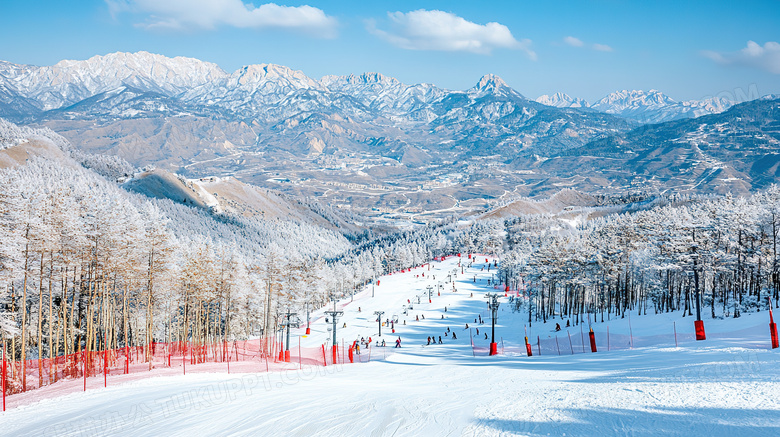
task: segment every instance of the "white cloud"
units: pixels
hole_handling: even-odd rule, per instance
[[[124,12],[128,12],[145,15],[147,19],[140,26],[150,29],[162,28],[176,30],[203,29],[212,29],[222,26],[230,26],[240,28],[283,28],[296,30],[322,37],[335,37],[337,21],[332,17],[328,16],[320,9],[306,5],[294,7],[269,3],[256,7],[241,0],[105,0],[113,17]]]
[[[582,40],[573,36],[567,36],[563,39],[563,43],[567,45],[572,47],[583,48],[589,48],[593,50],[605,52],[613,52],[613,47],[603,44],[595,43],[591,44],[587,44]]]
[[[746,47],[736,52],[723,53],[712,51],[705,51],[701,52],[702,55],[722,65],[737,65],[750,67],[764,70],[774,74],[780,74],[780,43],[771,41],[766,42],[763,46],[753,41],[748,41]]]
[[[584,43],[583,41],[575,37],[571,36],[568,36],[564,38],[564,43],[573,47],[581,47],[585,44]]]
[[[400,12],[388,13],[391,30],[382,30],[377,27],[375,21],[371,20],[366,22],[368,31],[394,45],[401,48],[412,50],[457,51],[469,52],[479,54],[490,54],[493,49],[504,48],[524,51],[530,59],[535,60],[537,55],[531,49],[531,41],[527,39],[517,40],[506,26],[495,22],[491,22],[483,25],[468,21],[463,18],[451,13],[437,10],[426,10],[422,9],[405,13]]]

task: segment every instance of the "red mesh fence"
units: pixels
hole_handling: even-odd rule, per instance
[[[562,330],[553,334],[545,334],[545,337],[537,336],[529,336],[528,340],[534,355],[566,355],[586,353],[592,353],[594,344],[599,352],[625,350],[647,347],[675,347],[679,345],[695,343],[697,339],[695,332],[677,332],[676,327],[669,326],[669,334],[641,335],[610,332],[602,327],[595,328],[593,335],[594,343],[590,342],[590,334],[587,328],[574,327]],[[723,333],[717,332],[707,334],[707,338],[714,339],[720,339],[737,347],[761,349],[767,349],[771,347],[765,337],[766,324],[760,324],[736,331]],[[503,338],[498,345],[498,353],[527,356],[527,350],[522,337],[505,346]],[[479,336],[473,336],[472,341],[472,348],[474,356],[489,355],[489,341]]]
[[[187,342],[153,343],[147,346],[136,346],[96,351],[83,351],[53,358],[27,359],[24,364],[20,361],[3,360],[3,390],[6,395],[32,390],[65,379],[84,379],[85,390],[89,378],[103,378],[107,384],[107,376],[147,372],[152,369],[167,369],[171,372],[228,372],[232,371],[245,372],[258,372],[289,369],[307,366],[334,365],[334,358],[338,364],[350,362],[345,351],[337,346],[335,354],[331,346],[307,347],[292,345],[285,352],[280,343],[271,339],[262,338],[252,340],[230,341],[195,344]]]

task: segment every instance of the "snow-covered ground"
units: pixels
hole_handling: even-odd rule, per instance
[[[361,355],[363,363],[296,369],[267,373],[196,373],[183,376],[157,369],[144,378],[110,377],[108,387],[50,397],[81,381],[68,381],[10,398],[11,409],[0,416],[0,434],[13,436],[54,435],[200,436],[205,435],[341,436],[460,435],[470,436],[517,435],[780,435],[780,352],[769,349],[768,312],[753,314],[736,319],[705,320],[709,340],[693,341],[693,317],[682,318],[680,313],[617,319],[593,324],[599,346],[599,353],[582,352],[580,325],[567,329],[560,319],[526,328],[528,313],[513,313],[502,293],[496,336],[505,354],[489,358],[484,333],[491,331],[484,293],[496,291],[485,282],[495,270],[487,271],[484,256],[461,274],[457,258],[380,278],[380,284],[336,305],[345,313],[338,321],[337,339],[346,342],[363,337],[386,340],[387,347],[373,347]],[[304,346],[320,346],[331,336],[321,310],[312,315],[312,335],[302,338],[303,328],[296,332]],[[398,315],[395,335],[385,326],[380,338],[374,311],[384,311],[383,320]],[[526,332],[534,345],[534,357],[525,357],[524,338]],[[444,344],[427,345],[427,336],[441,336]],[[606,350],[606,327],[610,327],[610,351]],[[432,304],[427,301],[427,286],[433,286]],[[457,341],[444,334],[448,328],[457,334]],[[403,314],[403,306],[411,302],[414,308]],[[391,348],[400,335],[402,348]],[[453,287],[447,277],[457,271]],[[674,329],[677,329],[679,347],[675,347]],[[473,323],[481,314],[485,324]],[[555,322],[565,327],[556,334]],[[537,335],[543,345],[538,355]]]

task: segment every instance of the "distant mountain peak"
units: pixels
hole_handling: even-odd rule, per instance
[[[536,102],[540,103],[547,106],[552,106],[561,108],[568,107],[589,107],[589,103],[580,98],[573,98],[566,93],[558,92],[552,95],[543,95],[537,98]]]
[[[248,65],[242,67],[226,78],[228,91],[231,87],[254,89],[259,86],[268,86],[271,88],[263,88],[267,91],[280,87],[287,89],[318,89],[322,86],[316,81],[306,75],[301,71],[292,69],[285,66],[274,64],[263,63]],[[223,92],[220,89],[218,93]]]
[[[482,92],[486,92],[493,91],[505,88],[510,88],[508,84],[502,79],[498,76],[493,74],[487,74],[482,76],[476,85],[472,89],[476,91]]]
[[[367,72],[359,75],[352,74],[345,76],[328,75],[321,78],[320,83],[327,87],[333,85],[349,85],[353,86],[370,85],[379,85],[386,86],[401,85],[400,81],[392,77],[375,72]]]
[[[593,107],[597,109],[602,106],[610,105],[617,108],[624,109],[634,107],[659,106],[672,105],[677,103],[677,102],[656,89],[652,89],[648,91],[638,90],[625,90],[616,91],[608,95],[594,104]]]
[[[392,77],[386,76],[380,73],[372,72],[367,72],[358,76],[352,75],[347,76],[347,81],[350,83],[360,83],[367,84],[371,83],[380,84],[398,84],[401,82],[396,79]]]
[[[678,102],[654,88],[648,91],[638,90],[622,90],[611,93],[595,103],[590,107],[599,111],[617,115],[645,123],[658,123],[677,119],[697,117],[703,115],[723,112],[732,106],[734,102],[721,98],[715,98]]]
[[[146,52],[126,53],[122,51],[103,55],[94,56],[86,60],[63,60],[52,66],[22,68],[13,75],[14,85],[25,98],[37,100],[44,110],[54,109],[76,103],[94,95],[114,89],[122,85],[128,85],[146,91],[153,91],[171,96],[227,75],[224,71],[215,64],[191,58],[179,57],[171,58]]]

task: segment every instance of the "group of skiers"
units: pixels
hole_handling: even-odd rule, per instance
[[[353,344],[353,349],[355,354],[360,355],[361,346],[364,348],[369,347],[373,340],[370,336],[367,340],[363,337],[361,337],[360,340],[356,340]],[[380,343],[378,340],[376,343],[376,347],[386,347],[386,343],[383,338]],[[400,347],[401,340],[399,336],[396,342],[396,348]]]
[[[443,344],[442,336],[438,336],[438,342],[437,340],[437,336],[433,335],[435,336],[428,336],[427,339],[427,345],[436,344]],[[447,326],[447,330],[443,333],[445,337],[449,337],[452,333],[451,337],[453,340],[457,340],[456,332],[452,331]]]
[[[435,336],[431,337],[430,335],[427,339],[427,345],[433,344],[436,344],[436,340]],[[440,335],[438,338],[438,344],[442,344],[442,339]]]

